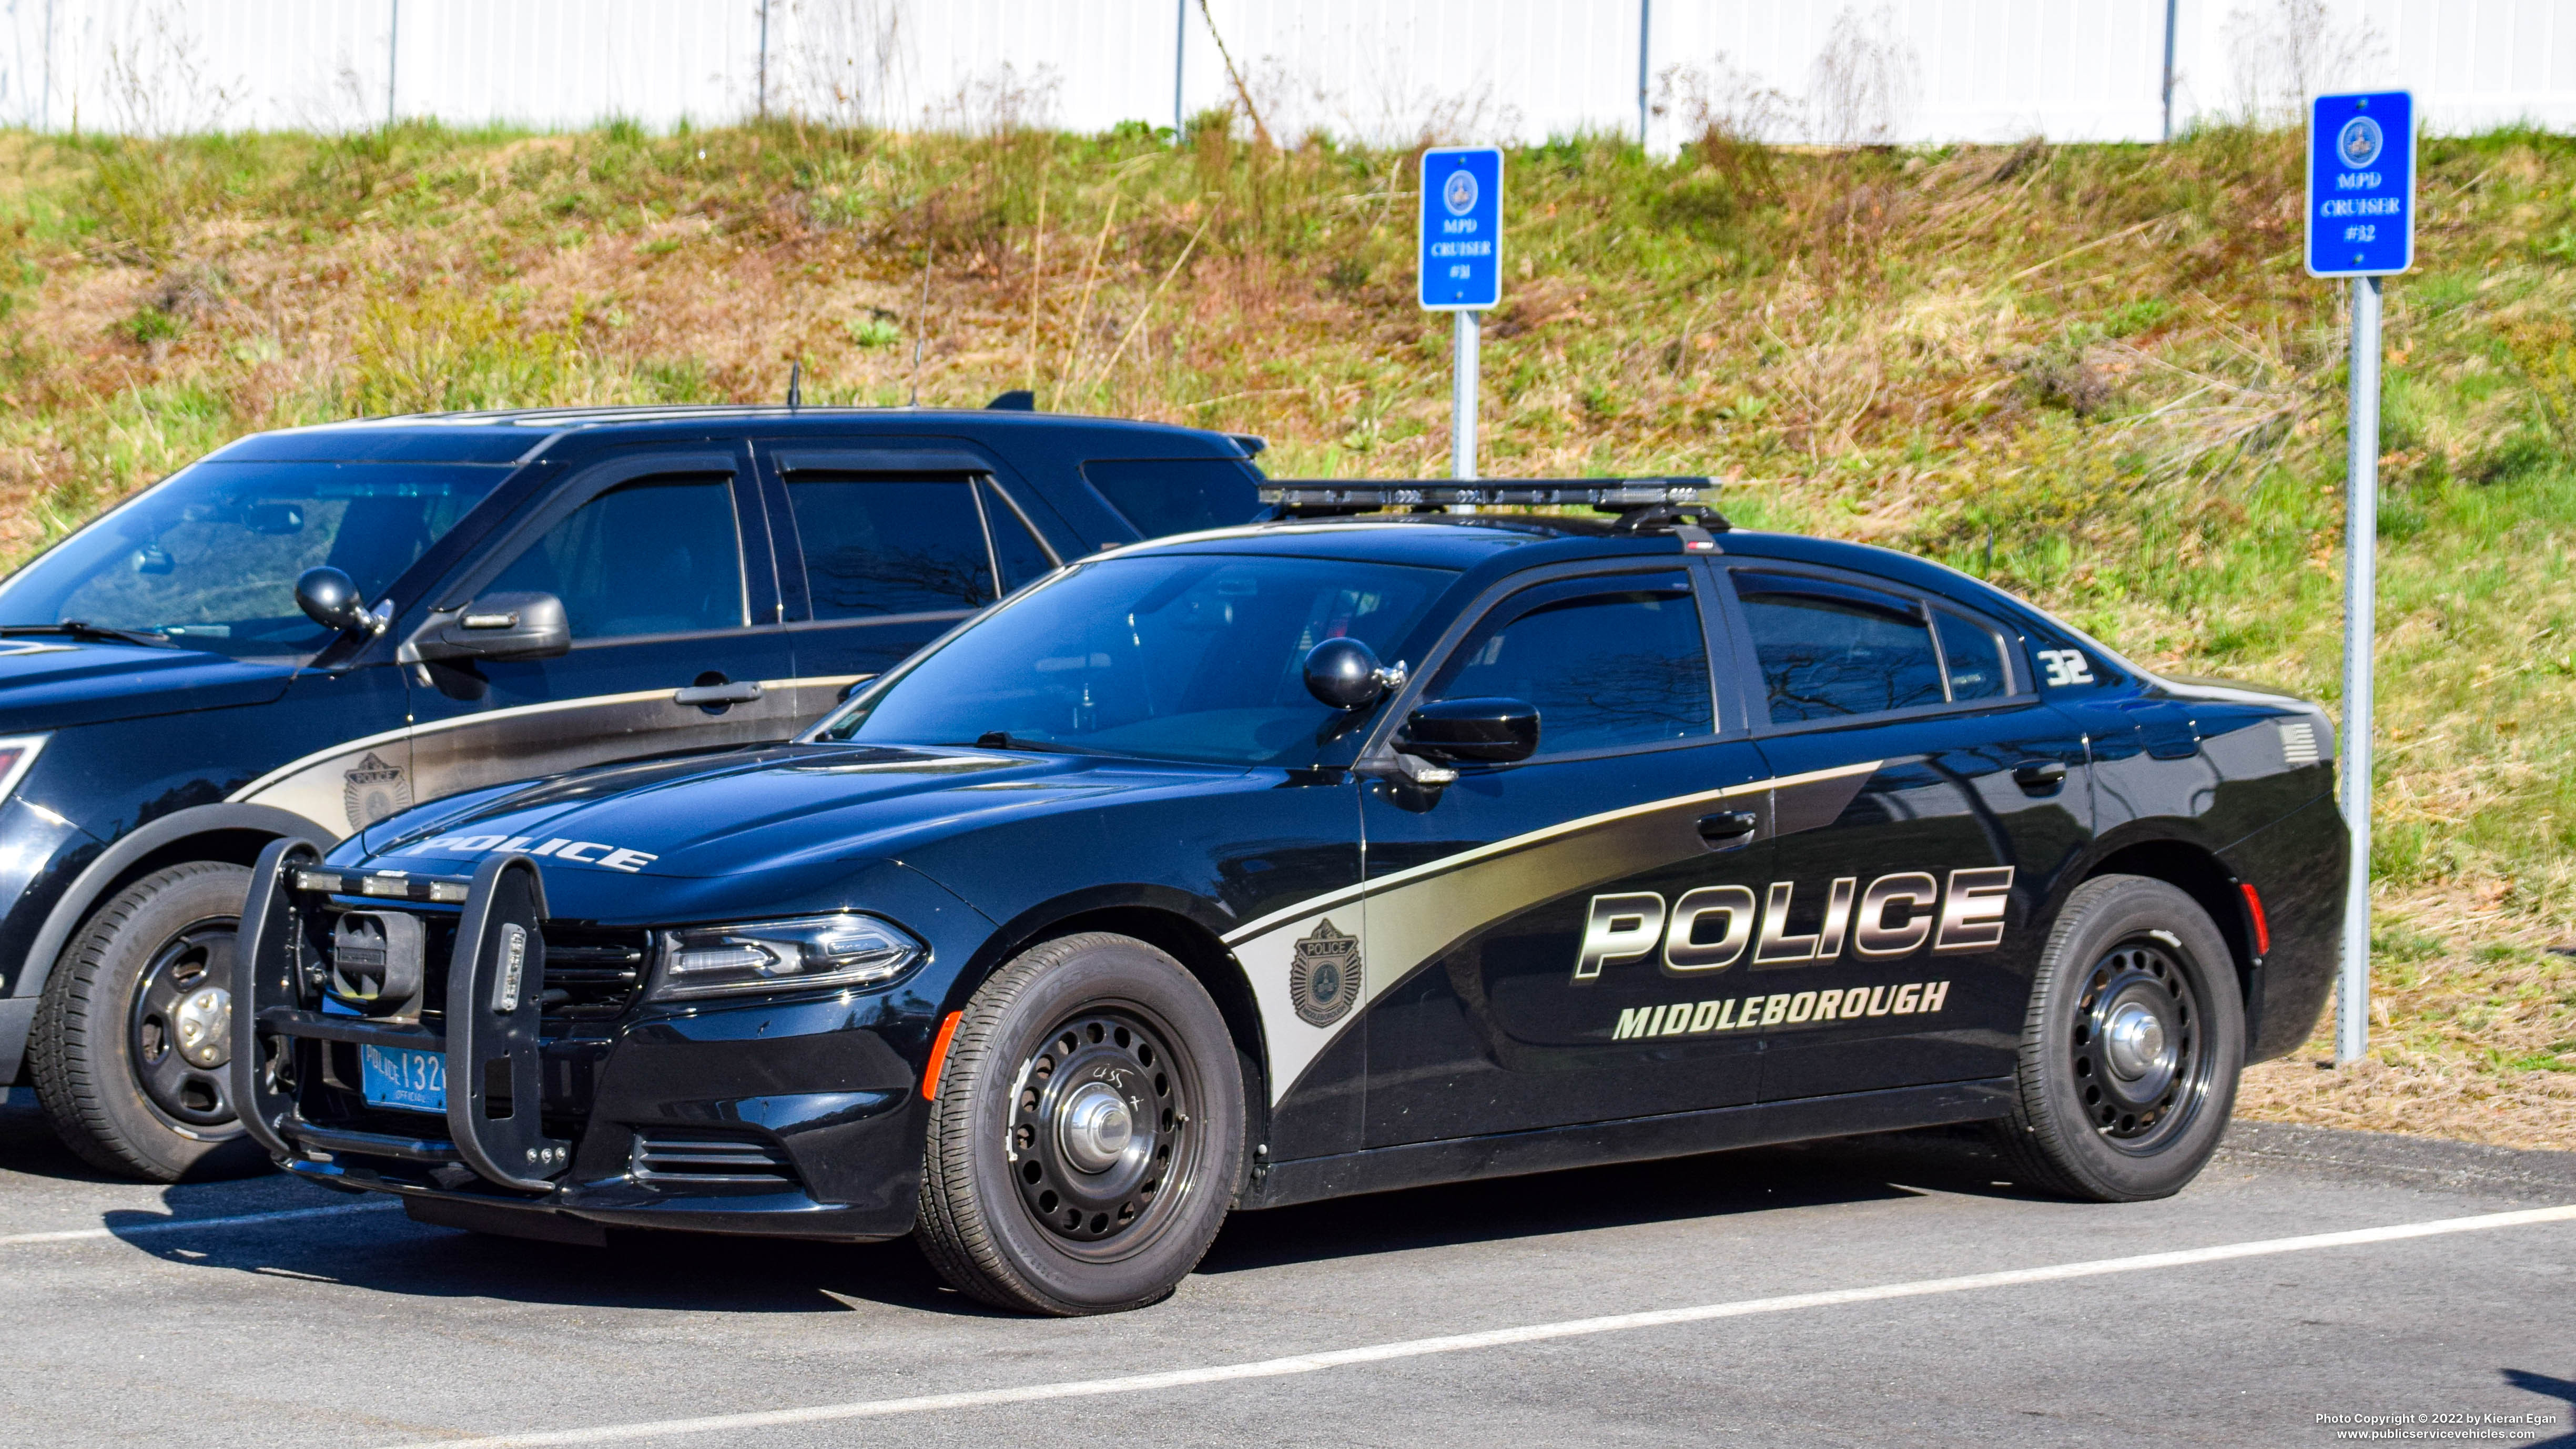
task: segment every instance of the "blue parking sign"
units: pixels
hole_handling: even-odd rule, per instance
[[[1487,310],[1498,304],[1500,291],[1502,223],[1502,153],[1498,148],[1433,148],[1423,153],[1418,301],[1423,310]]]
[[[2307,270],[2320,278],[2402,273],[2412,267],[2414,234],[2415,127],[2410,91],[2318,96],[2312,101],[2307,196]]]

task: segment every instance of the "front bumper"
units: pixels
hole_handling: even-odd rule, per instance
[[[282,841],[264,854],[255,872],[236,969],[233,1086],[246,1126],[287,1172],[337,1188],[401,1194],[422,1220],[567,1241],[586,1241],[607,1225],[852,1240],[898,1237],[914,1226],[923,1117],[918,1068],[932,1020],[925,1006],[892,991],[622,1010],[609,1019],[574,1024],[546,1017],[546,920],[541,882],[526,861],[488,860],[470,884],[411,878],[407,900],[328,889],[309,847]],[[417,1025],[319,1011],[324,922],[344,908],[401,909],[462,888],[446,969]],[[391,1109],[364,1101],[356,1055],[366,1046],[438,1053],[446,1070],[446,1114]],[[533,941],[511,1009],[501,1010],[512,928]],[[447,935],[449,916],[425,909]]]

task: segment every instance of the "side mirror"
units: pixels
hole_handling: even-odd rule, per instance
[[[1539,737],[1539,711],[1528,702],[1509,698],[1470,698],[1426,702],[1412,712],[1396,748],[1403,752],[1443,760],[1502,763],[1524,760],[1535,752]]]
[[[319,566],[301,573],[295,587],[295,598],[301,610],[319,625],[342,632],[374,632],[377,626],[369,614],[355,582],[347,573],[335,567]]]
[[[510,660],[555,657],[568,653],[572,639],[565,608],[557,596],[539,592],[511,592],[484,596],[451,613],[436,613],[408,640],[400,654],[403,662],[473,659]]]
[[[1358,710],[1372,704],[1390,690],[1403,685],[1407,670],[1401,661],[1391,669],[1381,666],[1373,651],[1362,641],[1350,638],[1332,638],[1319,643],[1308,652],[1303,665],[1303,678],[1308,691],[1322,703],[1339,710]]]

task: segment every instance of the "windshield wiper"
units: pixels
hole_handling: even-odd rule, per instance
[[[178,647],[166,637],[144,632],[93,624],[77,620],[64,620],[49,624],[22,624],[0,625],[0,637],[27,635],[61,634],[83,639],[118,641],[147,647],[172,648]]]
[[[987,731],[973,741],[972,747],[1020,752],[1061,753],[1101,756],[1116,756],[1118,752],[1093,747],[1054,742],[1022,736],[1016,737],[1006,731]]]

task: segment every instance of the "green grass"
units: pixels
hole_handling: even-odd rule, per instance
[[[1330,144],[1256,149],[1205,117],[1172,146],[1148,130],[934,139],[777,125],[654,136],[628,123],[563,137],[409,124],[352,136],[244,135],[148,142],[0,135],[0,553],[22,558],[102,506],[238,433],[368,412],[513,404],[778,399],[796,361],[812,402],[970,404],[1027,385],[1047,408],[1149,416],[1270,436],[1277,474],[1423,476],[1446,471],[1448,327],[1412,307],[1413,154]],[[1664,471],[1717,475],[1736,518],[1918,550],[2023,592],[2156,666],[2269,680],[2330,701],[2338,694],[2344,293],[2300,272],[2297,136],[2215,128],[2170,145],[1786,154],[1715,135],[1664,161],[1608,138],[1568,138],[1512,155],[1506,302],[1486,320],[1483,463],[1489,474]],[[2572,1119],[2558,1044],[2576,1036],[2576,962],[2540,951],[2576,929],[2576,143],[2515,130],[2426,143],[2418,272],[2387,284],[2376,866],[2392,1073],[2516,1105],[2444,1129],[2538,1142]]]

